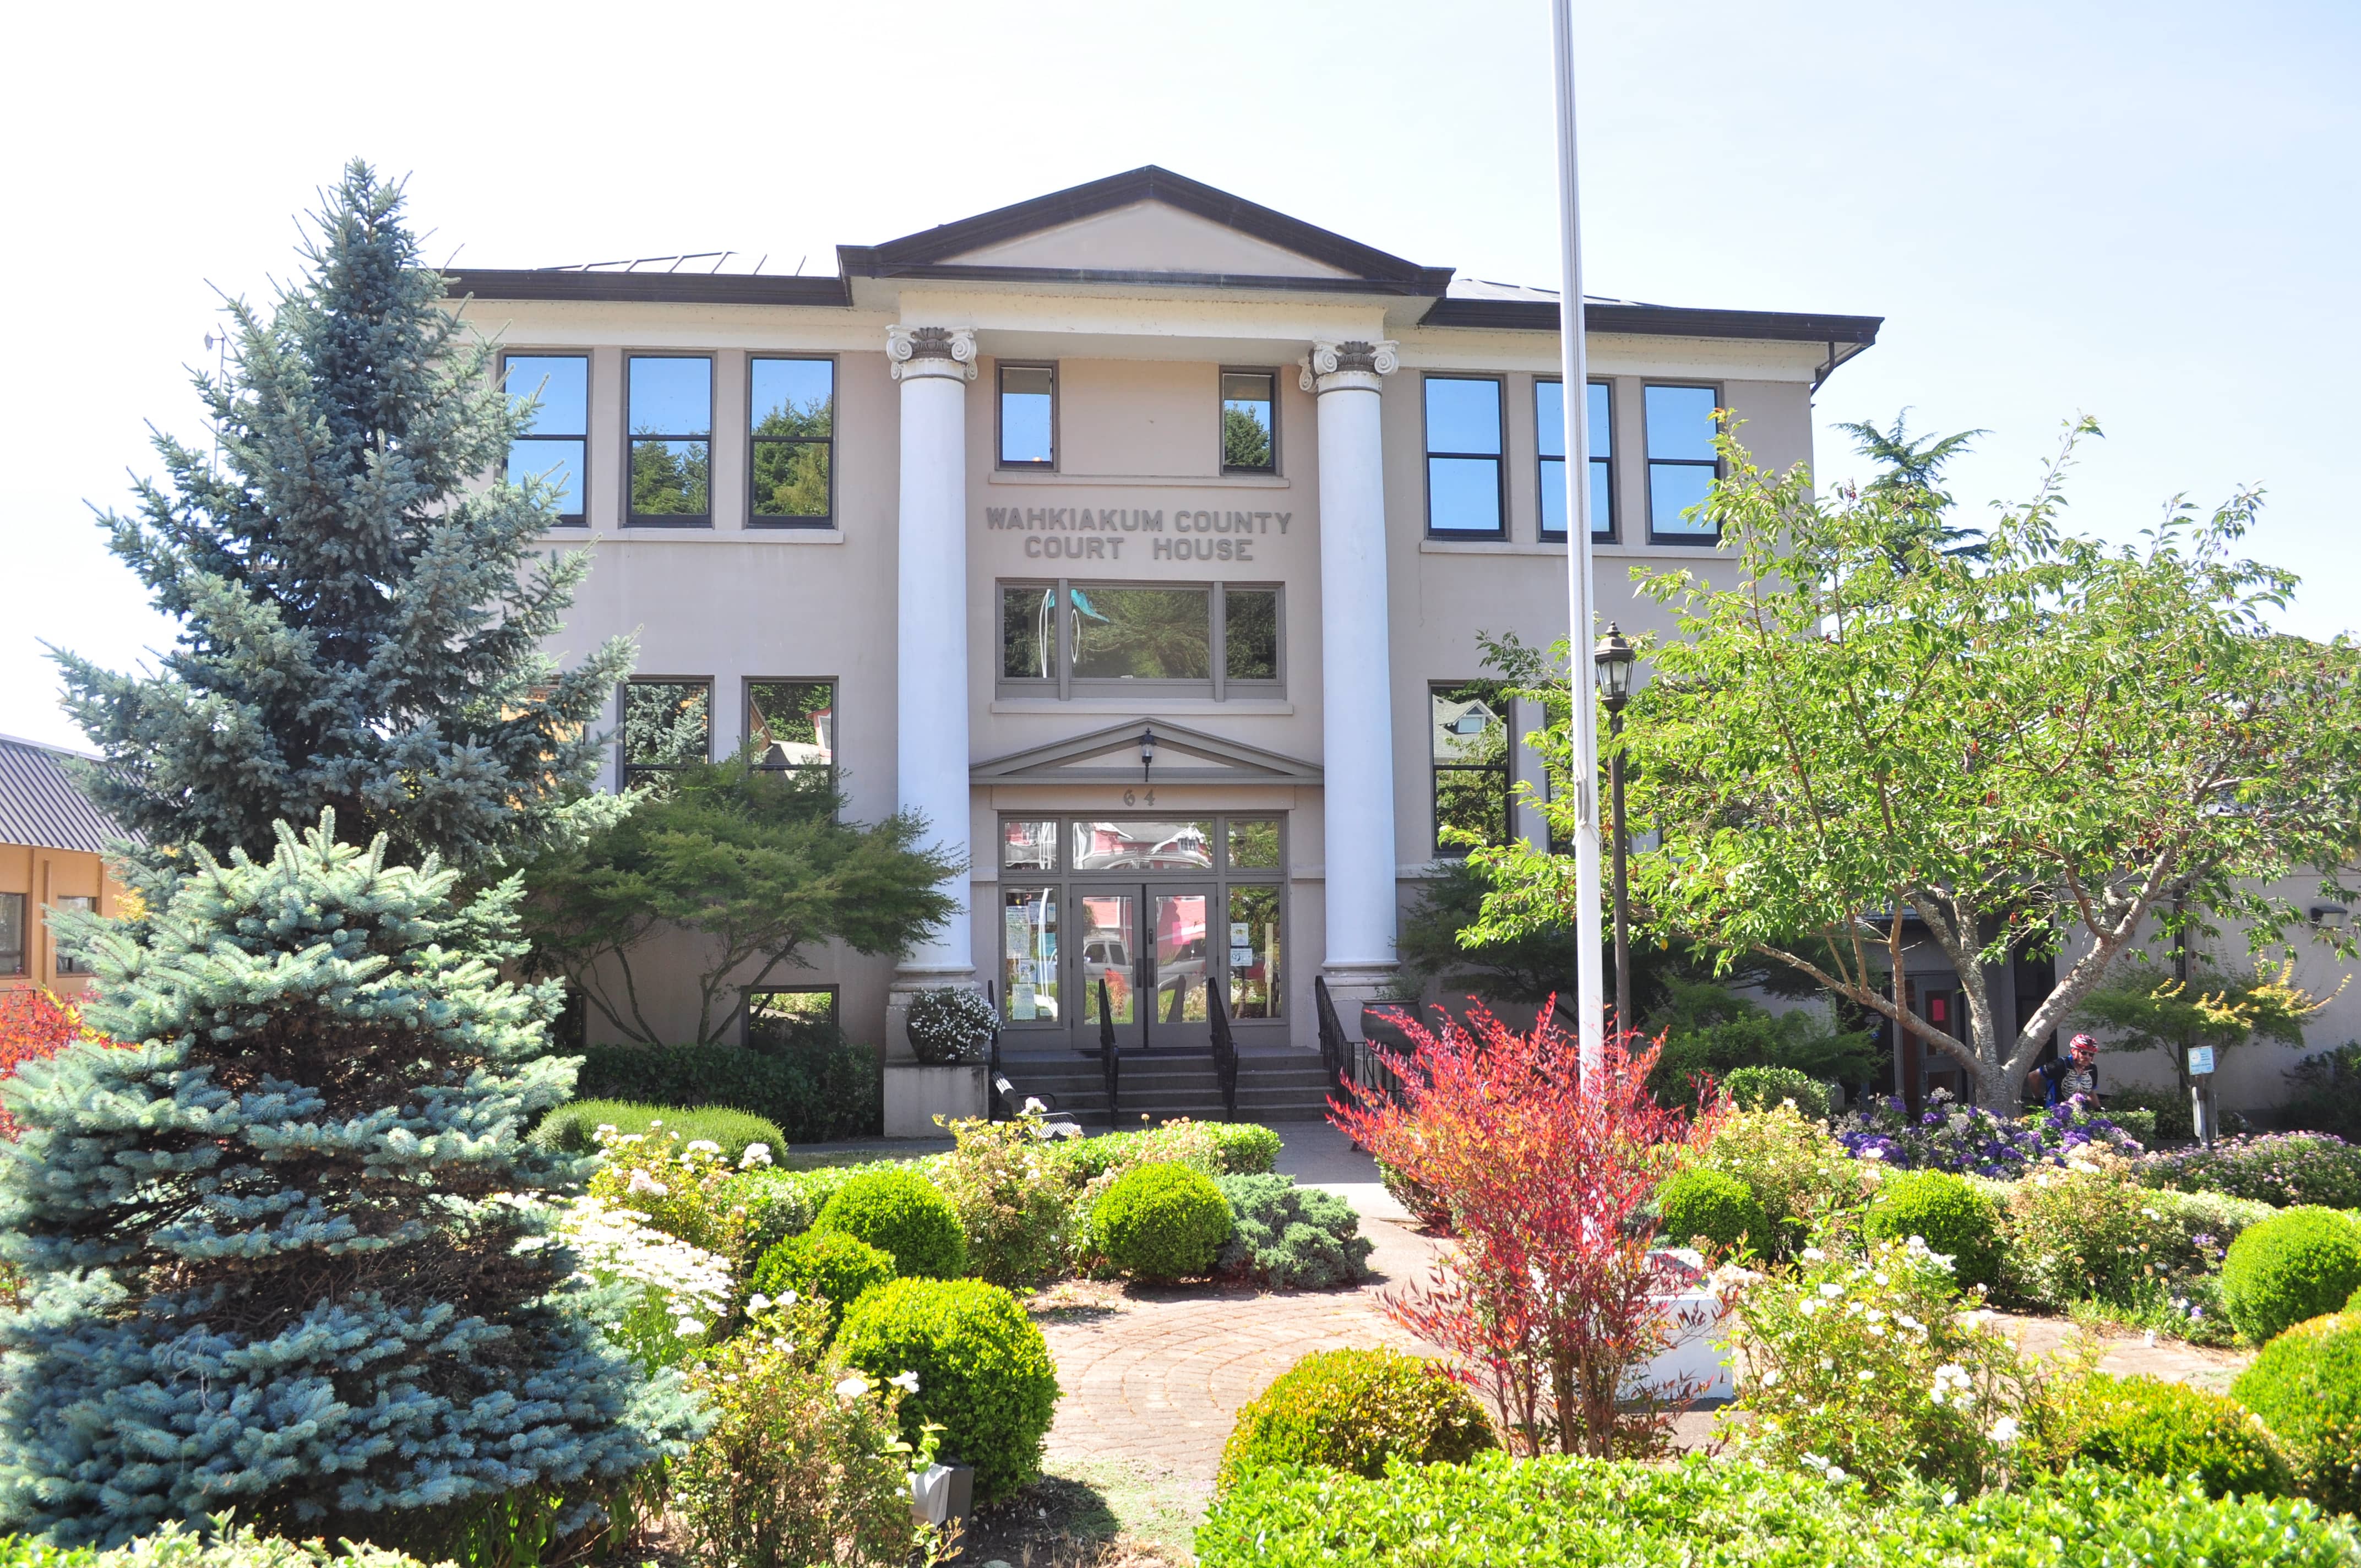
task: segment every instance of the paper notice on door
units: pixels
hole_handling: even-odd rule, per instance
[[[1251,946],[1250,922],[1234,921],[1230,923],[1230,945],[1234,948]]]
[[[1022,954],[1029,951],[1031,941],[1031,926],[1027,910],[1022,906],[1006,908],[1004,913],[1008,951],[1012,954]]]
[[[1014,1021],[1033,1021],[1038,1014],[1035,987],[1029,982],[1019,982],[1013,988],[1010,999],[1010,1016]]]
[[[1230,953],[1229,963],[1233,970],[1250,968],[1255,962],[1255,955],[1251,947],[1234,947]]]

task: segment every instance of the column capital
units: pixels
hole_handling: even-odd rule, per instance
[[[977,376],[974,329],[967,327],[912,326],[895,323],[886,328],[886,350],[891,378],[938,377],[972,380]]]
[[[1299,360],[1301,390],[1325,392],[1342,389],[1378,390],[1381,377],[1399,368],[1398,342],[1389,340],[1372,343],[1365,340],[1315,340],[1311,352]]]

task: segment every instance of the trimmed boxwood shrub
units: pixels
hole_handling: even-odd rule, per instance
[[[901,1412],[906,1436],[915,1442],[927,1421],[942,1424],[945,1453],[975,1467],[976,1500],[995,1501],[1038,1479],[1043,1443],[1060,1392],[1044,1336],[1008,1290],[982,1281],[903,1278],[869,1290],[851,1308],[838,1334],[837,1348],[847,1363],[879,1379],[915,1372],[918,1388],[903,1401]]]
[[[2145,1376],[2124,1377],[2094,1373],[2068,1388],[2059,1403],[2064,1441],[2060,1457],[2164,1477],[2197,1476],[2209,1496],[2288,1496],[2295,1489],[2288,1463],[2266,1427],[2236,1399],[2183,1384]]]
[[[1828,1087],[1799,1069],[1757,1066],[1735,1069],[1723,1080],[1722,1088],[1731,1102],[1745,1111],[1763,1111],[1792,1100],[1799,1113],[1806,1118],[1826,1123],[1831,1113]]]
[[[1231,1209],[1213,1179],[1191,1167],[1168,1163],[1143,1166],[1122,1176],[1098,1199],[1090,1214],[1091,1243],[1117,1271],[1135,1278],[1166,1281],[1211,1274],[1233,1229]]]
[[[895,1260],[889,1254],[851,1235],[837,1232],[815,1232],[796,1236],[774,1245],[762,1255],[750,1280],[750,1292],[777,1298],[791,1290],[804,1298],[820,1298],[829,1303],[830,1334],[840,1326],[846,1310],[869,1289],[895,1278]]]
[[[686,1143],[708,1139],[720,1146],[724,1160],[736,1165],[750,1144],[762,1144],[774,1157],[785,1151],[787,1140],[778,1125],[762,1116],[726,1107],[677,1107],[605,1100],[578,1100],[553,1110],[533,1131],[530,1140],[538,1146],[579,1155],[596,1152],[596,1128],[610,1124],[622,1134],[645,1134],[657,1124],[680,1135]]]
[[[1358,1217],[1344,1199],[1320,1189],[1299,1187],[1292,1178],[1271,1175],[1241,1175],[1218,1178],[1216,1184],[1233,1216],[1233,1235],[1218,1255],[1219,1272],[1279,1287],[1322,1288],[1358,1282],[1366,1277],[1373,1242],[1358,1234]]]
[[[1223,1175],[1267,1175],[1273,1172],[1283,1144],[1277,1131],[1257,1124],[1209,1124]]]
[[[1885,1180],[1864,1213],[1863,1231],[1870,1239],[1905,1241],[1916,1234],[1932,1251],[1952,1256],[1954,1277],[1960,1286],[1982,1285],[1989,1288],[1998,1282],[2002,1255],[2000,1213],[1995,1205],[1963,1177],[1930,1169],[1898,1173]]]
[[[585,1048],[575,1091],[579,1097],[649,1103],[731,1107],[762,1116],[778,1125],[790,1144],[875,1136],[882,1131],[882,1068],[875,1051],[828,1030],[813,1043],[774,1053],[730,1046],[603,1046]]]
[[[1748,1184],[1719,1170],[1692,1167],[1677,1171],[1659,1187],[1656,1198],[1662,1238],[1676,1246],[1687,1246],[1694,1238],[1703,1237],[1716,1252],[1729,1252],[1741,1247],[1767,1253],[1773,1234],[1766,1212]]]
[[[899,1167],[862,1171],[844,1182],[822,1207],[812,1227],[815,1232],[837,1232],[853,1236],[888,1254],[901,1276],[955,1278],[964,1272],[967,1258],[964,1235],[955,1209],[947,1197],[917,1173]]]
[[[1378,1477],[1392,1457],[1414,1464],[1459,1463],[1498,1444],[1481,1404],[1438,1363],[1385,1349],[1339,1349],[1305,1355],[1240,1410],[1221,1458],[1215,1486],[1224,1491],[1247,1474],[1271,1464],[1318,1465]]]
[[[2291,1208],[2246,1230],[2230,1246],[2222,1271],[2225,1307],[2241,1333],[2259,1343],[2308,1319],[2337,1310],[2361,1282],[2361,1223],[2351,1214],[2321,1207]]]
[[[1810,1470],[1778,1470],[1694,1454],[1670,1465],[1548,1455],[1521,1459],[1484,1453],[1466,1464],[1406,1467],[1377,1479],[1317,1468],[1275,1464],[1253,1472],[1215,1499],[1193,1542],[1200,1568],[1593,1568],[1601,1563],[1684,1564],[1686,1568],[1742,1568],[1770,1561],[1789,1568],[1921,1568],[1994,1563],[2043,1564],[2045,1568],[2113,1568],[2125,1563],[2204,1564],[2208,1568],[2350,1568],[2361,1548],[2351,1521],[2328,1518],[2309,1502],[2246,1497],[2209,1499],[2201,1487],[2088,1465],[1946,1504],[1926,1492],[1887,1506]]]
[[[2361,1512],[2361,1314],[2344,1312],[2315,1318],[2288,1330],[2266,1344],[2255,1361],[2232,1387],[2233,1396],[2261,1417],[2286,1453],[2301,1492],[2327,1508],[2348,1513]]]

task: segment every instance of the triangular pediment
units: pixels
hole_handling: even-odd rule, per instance
[[[1142,718],[973,764],[970,774],[973,784],[1143,782],[1142,734],[1154,736],[1154,762],[1145,769],[1146,783],[1209,783],[1302,784],[1320,782],[1319,765],[1171,723]]]
[[[1299,285],[1329,282],[1346,289],[1440,294],[1453,269],[1424,267],[1158,167],[1148,166],[867,247],[845,247],[840,255],[847,276],[935,275],[1267,280]]]

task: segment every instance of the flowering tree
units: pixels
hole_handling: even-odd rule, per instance
[[[81,1041],[100,1044],[115,1043],[82,1023],[79,1007],[45,989],[36,987],[0,991],[0,1079],[11,1076],[25,1063],[49,1059],[68,1045]],[[14,1140],[19,1132],[18,1123],[0,1105],[0,1138]]]
[[[1645,1088],[1657,1047],[1631,1050],[1636,1036],[1609,1039],[1599,1069],[1584,1078],[1575,1039],[1557,1027],[1546,1004],[1530,1031],[1513,1030],[1479,1007],[1466,1028],[1446,1018],[1438,1035],[1405,1018],[1411,1053],[1378,1052],[1401,1082],[1398,1094],[1352,1083],[1351,1104],[1334,1108],[1334,1123],[1396,1171],[1432,1192],[1452,1216],[1461,1245],[1428,1286],[1387,1300],[1393,1320],[1455,1354],[1462,1378],[1491,1397],[1503,1422],[1537,1453],[1553,1440],[1561,1451],[1610,1457],[1619,1446],[1646,1445],[1662,1428],[1656,1409],[1630,1410],[1632,1373],[1669,1343],[1675,1327],[1654,1298],[1670,1283],[1650,1255],[1652,1230],[1641,1218],[1656,1185],[1688,1148],[1700,1146],[1722,1113],[1715,1101],[1696,1118],[1656,1105]]]

